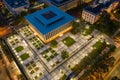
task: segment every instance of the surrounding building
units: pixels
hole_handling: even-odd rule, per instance
[[[27,21],[28,21],[31,26],[30,27],[40,38],[43,42],[47,43],[51,41],[57,37],[72,29],[72,22],[74,19],[73,17],[66,13],[61,10],[60,11],[57,7],[53,6],[51,6],[49,7],[34,13],[30,14],[26,16],[25,17]]]
[[[8,10],[12,12],[12,14],[15,14],[13,15],[18,14],[20,13],[20,12],[24,10],[28,7],[29,7],[29,2],[26,0],[3,0],[3,2],[8,9]]]
[[[119,1],[116,0],[116,1],[110,3],[110,5],[108,4],[109,5],[107,9],[106,7],[105,9],[108,13],[115,9],[119,4]]]
[[[45,0],[45,3],[49,6],[53,5],[59,8],[64,11],[66,11],[72,8],[77,7],[77,6],[79,2],[79,0]]]
[[[119,1],[117,0],[112,0],[106,1],[102,3],[101,4],[101,0],[100,1],[100,3],[98,2],[97,1],[94,5],[88,6],[84,8],[82,13],[82,17],[85,21],[90,23],[93,24],[99,19],[100,15],[100,12],[101,14],[103,10],[106,10],[107,12],[111,12],[112,10],[116,8],[119,3]]]
[[[82,18],[87,22],[91,23],[92,24],[96,22],[99,18],[100,16],[98,15],[102,12],[101,11],[100,9],[101,5],[97,6],[98,7],[94,6],[88,6],[84,8],[82,14]]]

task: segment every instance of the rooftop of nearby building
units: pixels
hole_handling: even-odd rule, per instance
[[[74,18],[68,14],[60,10],[56,7],[55,6],[51,6],[49,7],[48,7],[44,9],[37,12],[35,12],[26,16],[25,17],[28,22],[35,27],[38,31],[42,33],[43,35],[48,33],[57,28],[65,24],[74,20]]]
[[[101,10],[109,7],[114,1],[119,1],[117,0],[110,0],[103,3],[100,3],[95,5],[84,7],[86,8],[82,9],[94,15],[98,15],[101,11]]]
[[[45,0],[47,1],[54,5],[58,7],[66,4],[74,0]]]
[[[28,0],[5,0],[7,3],[8,4],[13,8],[17,8],[28,4],[27,1]]]

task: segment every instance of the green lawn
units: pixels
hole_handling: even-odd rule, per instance
[[[20,52],[21,51],[24,49],[23,46],[19,46],[15,48],[16,52]]]
[[[67,79],[67,75],[65,74],[59,79],[62,80],[66,80]]]
[[[101,40],[99,40],[92,46],[95,48],[99,48],[102,44]]]
[[[29,54],[27,53],[25,53],[20,56],[20,57],[22,61],[27,60],[25,59],[29,58]]]
[[[68,47],[69,47],[75,43],[75,40],[74,39],[70,37],[67,37],[61,41],[67,46]]]

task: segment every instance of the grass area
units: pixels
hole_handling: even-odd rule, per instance
[[[67,37],[61,41],[68,47],[72,46],[75,42],[75,40],[74,39],[70,37]]]
[[[24,49],[23,46],[19,46],[15,48],[16,52],[20,52],[21,51]]]
[[[23,61],[30,57],[28,53],[25,53],[20,56],[20,57],[22,60]]]
[[[62,51],[62,52],[61,56],[63,60],[68,58],[69,57],[69,53],[66,51]]]
[[[50,45],[53,49],[54,48],[57,47],[57,43],[58,45],[57,41],[53,40]]]
[[[67,79],[67,75],[65,74],[59,79],[62,80],[66,80]]]
[[[100,48],[98,47],[102,44],[101,40],[98,40],[93,46],[93,48]]]

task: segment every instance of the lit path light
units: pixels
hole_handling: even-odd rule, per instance
[[[61,37],[64,35],[62,34],[58,35]]]

